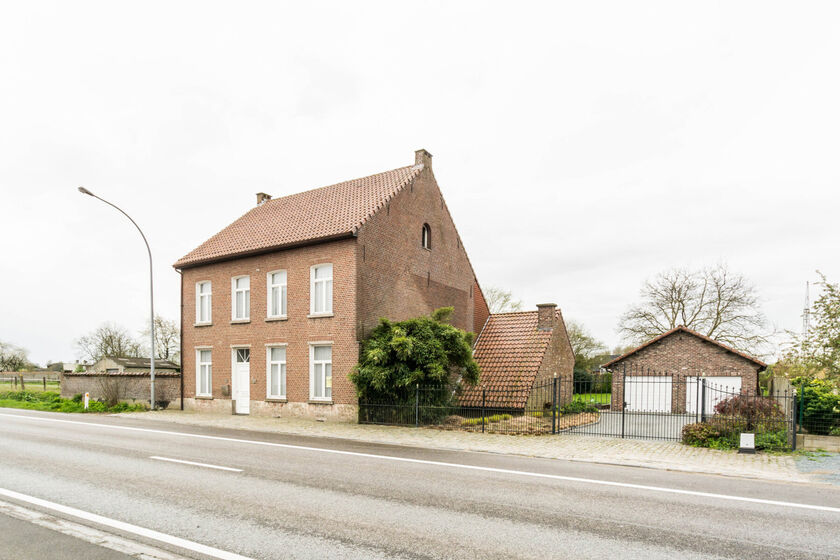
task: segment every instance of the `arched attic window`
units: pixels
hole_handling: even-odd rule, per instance
[[[422,228],[422,247],[426,249],[431,250],[431,229],[429,225],[425,223]]]

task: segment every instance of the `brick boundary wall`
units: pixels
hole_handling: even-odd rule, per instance
[[[101,382],[105,378],[120,383],[123,394],[122,401],[131,402],[149,402],[150,396],[150,375],[146,373],[117,374],[99,373],[66,373],[61,375],[60,382],[60,396],[64,398],[71,398],[77,394],[90,393],[90,397],[95,400],[103,398]],[[180,373],[170,372],[156,372],[155,381],[156,400],[168,400],[170,408],[180,401]]]

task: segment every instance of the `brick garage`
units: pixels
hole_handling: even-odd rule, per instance
[[[672,379],[671,411],[677,413],[686,411],[686,379],[690,377],[707,378],[711,377],[728,378],[741,378],[741,393],[754,394],[758,388],[758,374],[767,367],[762,361],[685,327],[679,326],[616,358],[602,366],[613,373],[612,384],[612,410],[621,410],[624,400],[624,377],[638,376],[653,377],[666,376]]]
[[[432,172],[431,155],[424,150],[417,150],[414,165],[274,200],[259,194],[257,206],[174,264],[182,275],[182,359],[185,407],[231,411],[232,348],[250,348],[250,413],[284,416],[295,415],[351,420],[356,418],[356,392],[347,376],[358,361],[359,343],[384,316],[395,321],[426,314],[442,306],[454,306],[454,326],[473,332],[480,330],[489,314],[464,247]],[[309,346],[314,340],[332,344],[332,398],[327,402],[311,400]],[[310,266],[332,263],[332,314],[322,317],[310,317]],[[286,398],[267,399],[267,349],[271,345],[286,345]],[[286,270],[287,312],[283,320],[267,319],[267,272]],[[238,276],[250,277],[250,320],[231,321],[232,279]],[[197,351],[208,350],[212,358],[211,393],[206,397],[196,396]],[[210,281],[212,321],[206,325],[196,324],[196,285]],[[425,223],[431,233],[431,245],[424,247],[420,238]]]

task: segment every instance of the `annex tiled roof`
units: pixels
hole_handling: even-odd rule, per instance
[[[327,239],[351,235],[403,187],[411,182],[422,171],[422,165],[413,165],[267,201],[255,207],[175,263],[174,268],[183,268],[240,255],[250,254]]]
[[[602,365],[601,367],[607,368],[620,362],[628,357],[653,344],[677,332],[684,332],[694,336],[719,347],[757,365],[762,369],[768,367],[765,363],[752,356],[737,350],[727,345],[686,327],[681,325],[655,337],[641,345],[619,356]]]
[[[486,388],[486,406],[512,408],[524,408],[527,401],[552,335],[552,331],[541,331],[537,329],[538,311],[521,312],[494,314],[490,316],[475,345],[474,356],[481,370],[481,380],[478,386],[465,389],[460,398],[460,404],[464,406],[482,406],[482,391]]]
[[[93,371],[81,372],[68,372],[62,373],[63,376],[94,377],[112,376],[123,377],[139,377],[150,376],[150,371],[113,372],[97,372]],[[168,369],[158,371],[156,368],[155,377],[180,377],[180,371]]]
[[[107,358],[125,367],[132,368],[151,368],[151,358],[112,357]],[[180,369],[180,366],[169,360],[157,359],[155,361],[155,369]]]

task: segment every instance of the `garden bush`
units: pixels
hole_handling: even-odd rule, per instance
[[[692,423],[684,426],[682,430],[682,443],[692,446],[699,447],[710,447],[713,440],[720,439],[722,434],[716,426],[708,423]]]
[[[414,404],[417,397],[415,386],[420,385],[419,400],[424,423],[452,414],[446,408],[451,406],[461,384],[476,385],[479,379],[479,368],[472,355],[473,334],[447,324],[454,308],[448,307],[436,310],[431,315],[397,322],[381,319],[379,324],[362,343],[359,363],[350,375],[351,381],[355,384],[365,421],[380,421],[379,416],[392,414],[394,406]],[[404,411],[412,424],[415,412],[406,406]],[[364,407],[364,403],[376,403],[380,405]]]
[[[836,428],[840,428],[840,394],[837,394],[837,388],[829,381],[817,379],[807,380],[797,378],[792,380],[792,384],[802,391],[801,411],[802,425],[809,433],[824,435],[830,434]]]
[[[589,412],[597,412],[597,407],[590,403],[586,403],[578,401],[573,401],[559,408],[562,414],[571,414]]]

